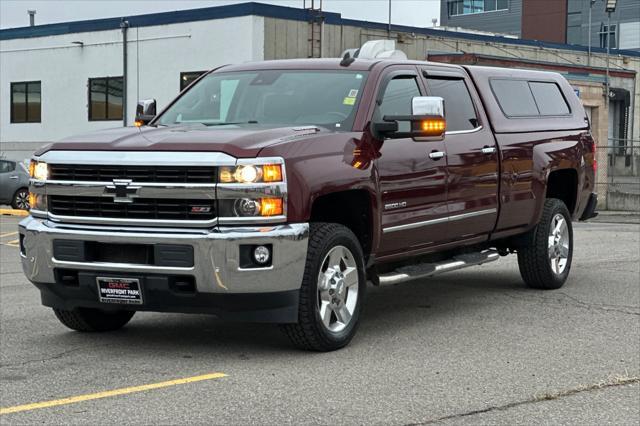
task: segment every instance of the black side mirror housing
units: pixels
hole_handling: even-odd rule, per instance
[[[137,104],[136,111],[135,126],[140,127],[146,125],[154,119],[156,115],[156,99],[149,99],[141,101]]]

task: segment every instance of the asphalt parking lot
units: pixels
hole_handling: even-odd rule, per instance
[[[65,329],[48,309],[41,306],[37,290],[22,276],[15,233],[18,218],[0,217],[0,424],[99,424],[122,423],[307,424],[540,424],[638,424],[640,420],[640,224],[592,223],[575,225],[575,253],[571,275],[563,290],[544,292],[526,289],[519,276],[515,257],[422,281],[381,288],[370,288],[360,331],[349,347],[333,353],[306,353],[293,349],[275,326],[219,323],[207,316],[140,313],[121,331],[103,334],[82,334]]]

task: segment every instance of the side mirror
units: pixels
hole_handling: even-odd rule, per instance
[[[135,126],[140,127],[149,123],[156,115],[156,99],[149,99],[147,100],[143,100],[138,103],[136,109]]]
[[[412,100],[412,115],[406,116],[384,116],[382,122],[372,124],[373,131],[382,137],[391,139],[406,138],[412,138],[416,141],[440,141],[444,139],[446,128],[446,121],[444,115],[444,100],[440,97],[414,97]],[[410,122],[410,129],[407,133],[399,131],[399,122]]]

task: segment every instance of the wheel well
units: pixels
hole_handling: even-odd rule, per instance
[[[368,192],[364,190],[350,190],[324,195],[318,198],[313,202],[311,217],[311,222],[323,222],[338,223],[347,227],[355,234],[359,241],[366,259],[371,252],[372,238],[372,223],[371,198]]]
[[[577,172],[573,169],[564,169],[562,170],[557,170],[550,173],[547,184],[546,199],[555,198],[563,201],[572,215],[575,212],[577,192],[578,180]]]

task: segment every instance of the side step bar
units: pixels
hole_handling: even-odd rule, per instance
[[[394,271],[379,275],[379,285],[393,285],[408,281],[432,276],[451,271],[473,266],[479,265],[497,260],[500,256],[496,250],[487,250],[482,252],[459,255],[445,261],[434,263],[425,263],[400,267]]]

